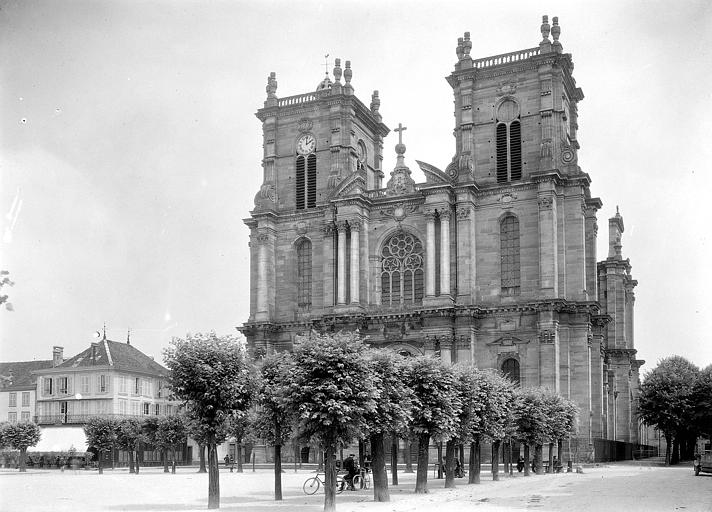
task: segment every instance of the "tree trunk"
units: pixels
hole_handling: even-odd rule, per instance
[[[530,476],[530,470],[531,466],[530,461],[530,446],[526,441],[524,444],[524,472],[525,476]]]
[[[398,484],[398,467],[397,469],[398,461],[398,438],[394,432],[391,438],[391,463],[392,481],[392,485],[397,486]]]
[[[493,481],[499,481],[499,453],[501,442],[500,440],[497,440],[492,443],[492,477]]]
[[[220,508],[219,470],[216,444],[213,437],[212,436],[208,444],[208,477],[209,482],[208,497],[208,509],[216,509]]]
[[[446,471],[445,488],[455,488],[455,461],[456,441],[453,439],[451,439],[446,442]]]
[[[373,487],[374,497],[374,501],[379,502],[386,502],[390,501],[386,468],[385,455],[384,438],[383,433],[373,433],[370,437],[372,464]]]
[[[664,433],[664,436],[666,440],[666,448],[665,461],[665,465],[668,466],[671,464],[671,453],[672,435],[669,433]]]
[[[475,442],[470,442],[469,458],[468,473],[469,471],[468,479],[468,483],[471,484],[475,483]]]
[[[281,429],[279,423],[275,421],[275,435],[274,458],[274,483],[275,501],[282,501],[282,487],[281,474],[282,470],[281,457]]]
[[[111,455],[111,469],[114,470],[115,468],[115,448],[112,444]]]
[[[543,450],[543,446],[540,442],[535,445],[535,458],[536,470],[536,474],[540,475],[542,474]]]
[[[558,448],[557,455],[559,463],[563,468],[563,462],[562,458],[563,454],[563,440],[559,438],[558,443]]]
[[[442,442],[438,440],[437,447],[437,477],[438,479],[442,479],[444,470],[442,452]]]
[[[324,451],[323,451],[321,446],[318,446],[317,449],[317,471],[320,472],[324,471]]]
[[[459,459],[461,464],[461,467],[464,468],[465,461],[464,448],[464,442],[460,442],[458,446],[459,455]]]
[[[139,474],[140,468],[140,462],[141,446],[141,442],[139,439],[136,444],[135,462],[135,466],[136,474]]]
[[[405,468],[405,473],[413,473],[412,460],[411,454],[412,442],[408,437],[405,441],[405,452],[404,456]]]
[[[175,451],[175,447],[171,447],[171,473],[174,474],[176,473],[176,468]]]
[[[335,456],[336,456],[334,444],[328,440],[326,448],[326,455],[324,463],[325,469],[325,491],[324,512],[335,512],[336,508],[335,503],[336,477]]]
[[[205,473],[207,472],[206,465],[205,448],[206,450],[205,444],[199,444],[198,448],[200,461],[200,464],[198,473]]]
[[[99,450],[98,453],[98,472],[100,475],[103,474],[103,454],[104,454],[103,450]]]
[[[20,472],[26,472],[26,455],[27,447],[21,447],[20,450],[19,471]]]
[[[129,474],[133,474],[135,473],[134,462],[134,452],[132,449],[128,449],[129,461]]]
[[[243,463],[244,459],[243,452],[243,447],[242,438],[236,444],[236,457],[237,467],[236,469],[238,473],[243,473]]]
[[[164,468],[164,473],[169,473],[168,456],[168,450],[164,448],[162,451],[163,456]]]
[[[554,443],[550,441],[549,446],[549,455],[548,460],[549,464],[548,473],[553,473],[554,470],[553,465],[553,456]]]
[[[474,456],[473,483],[478,484],[481,482],[481,446],[479,437],[475,440],[474,447]]]
[[[423,433],[418,435],[418,455],[417,468],[415,493],[427,493],[427,477],[429,453],[429,448],[430,434]]]
[[[670,463],[672,465],[677,465],[680,460],[680,435],[675,435],[673,440],[672,447],[672,457]]]

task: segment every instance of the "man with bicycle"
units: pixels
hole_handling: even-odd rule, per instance
[[[355,459],[355,454],[350,454],[348,458],[344,462],[344,468],[347,472],[344,478],[348,485],[347,489],[352,491],[356,490],[353,483],[354,478],[358,473],[358,466]]]

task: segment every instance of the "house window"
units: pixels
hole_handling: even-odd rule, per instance
[[[10,392],[9,395],[9,407],[16,407],[17,405],[17,393],[15,392]]]
[[[58,380],[58,390],[60,394],[67,394],[68,392],[68,377],[59,377]]]
[[[8,412],[8,422],[13,423],[15,423],[17,420],[17,413],[15,412]]]
[[[120,388],[119,391],[122,395],[127,393],[127,379],[124,375],[119,378],[119,384]]]
[[[382,304],[392,306],[421,304],[423,296],[423,247],[419,239],[406,232],[400,232],[388,239],[385,243],[381,252],[381,280]]]
[[[104,393],[108,392],[109,384],[109,380],[107,376],[102,374],[98,376],[97,382],[98,386],[98,392],[103,393]]]
[[[497,110],[496,139],[496,174],[498,183],[520,180],[522,173],[521,125],[518,104],[512,100],[506,100],[500,104]]]
[[[296,209],[312,208],[316,206],[316,154],[311,154],[306,156],[302,155],[298,156],[296,162]]]
[[[150,409],[149,411],[150,405],[149,403],[144,403],[143,406],[143,414],[145,415],[149,415],[150,413]]]
[[[86,375],[84,375],[80,377],[80,381],[81,393],[87,395],[85,394],[89,394],[90,390],[90,376]]]
[[[22,412],[21,413],[21,421],[26,422],[30,421],[30,412],[28,411],[24,411]]]
[[[309,239],[304,239],[297,244],[297,300],[299,308],[309,308],[311,304],[312,272],[312,245]]]
[[[30,405],[30,393],[31,392],[27,391],[26,392],[22,392],[22,407],[29,407]]]
[[[154,409],[155,416],[160,414],[160,404],[155,404]]]
[[[53,379],[48,377],[44,377],[43,380],[43,395],[48,396],[53,394]]]
[[[501,370],[505,376],[510,380],[517,385],[520,383],[520,367],[519,363],[516,359],[512,358],[507,358],[502,364]]]
[[[141,393],[141,379],[139,378],[135,378],[134,381],[134,394],[136,395],[140,395]]]
[[[133,401],[131,403],[131,414],[135,416],[138,416],[139,414],[139,402]]]
[[[518,295],[520,291],[520,256],[519,223],[516,217],[509,215],[502,220],[500,228],[501,260],[501,287],[503,295]]]
[[[119,413],[122,415],[126,415],[127,413],[127,400],[124,399],[120,399],[119,402]]]

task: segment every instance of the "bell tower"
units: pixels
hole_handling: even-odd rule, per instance
[[[530,179],[537,173],[555,170],[563,174],[570,175],[579,172],[577,164],[577,105],[584,95],[572,76],[574,66],[570,54],[564,53],[559,39],[561,31],[556,16],[550,26],[547,16],[543,16],[541,28],[542,39],[538,46],[510,53],[475,59],[470,56],[472,45],[469,31],[457,41],[455,69],[447,79],[454,91],[456,152],[447,170],[450,175],[457,175],[460,182],[472,180],[482,185],[506,185]]]

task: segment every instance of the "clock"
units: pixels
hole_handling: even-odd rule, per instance
[[[316,144],[316,140],[314,136],[309,134],[305,134],[300,137],[297,142],[297,152],[300,154],[307,154],[313,152],[315,149]]]

